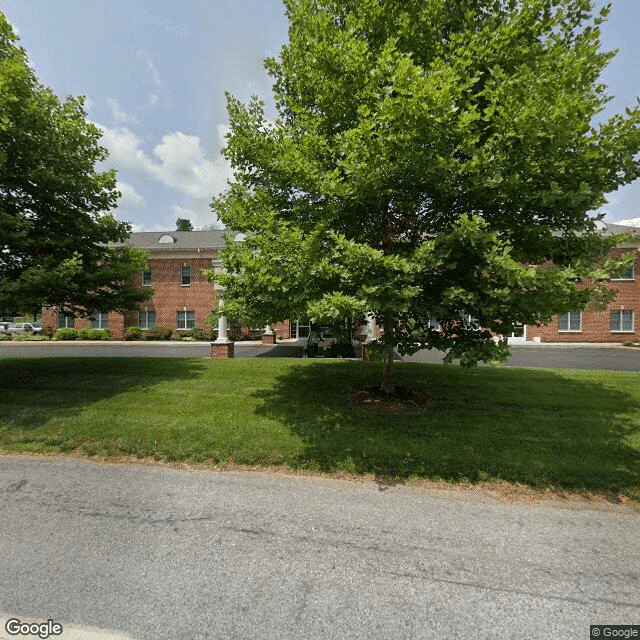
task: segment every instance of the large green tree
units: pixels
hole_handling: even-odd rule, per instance
[[[105,159],[108,152],[99,145],[100,129],[87,121],[82,98],[69,97],[62,103],[53,92],[39,83],[28,63],[27,56],[6,18],[0,13],[0,310],[32,310],[42,305],[55,306],[69,313],[87,315],[95,311],[125,310],[148,298],[152,291],[139,292],[133,288],[133,276],[145,267],[146,252],[122,245],[130,235],[130,226],[115,219],[109,212],[115,207],[119,195],[114,171],[96,172],[96,164]]]
[[[602,280],[614,265],[601,257],[619,240],[598,234],[592,213],[606,202],[604,195],[639,177],[639,107],[596,123],[609,97],[598,76],[615,54],[600,51],[599,27],[608,9],[595,16],[589,0],[285,0],[290,38],[277,59],[266,59],[279,115],[275,123],[267,120],[264,103],[254,97],[247,106],[228,95],[230,130],[224,152],[235,170],[235,182],[212,205],[226,226],[248,234],[242,243],[228,242],[223,255],[227,273],[215,276],[224,287],[225,313],[256,323],[305,316],[325,323],[373,311],[384,332],[379,344],[385,358],[382,389],[392,391],[392,350],[397,347],[403,354],[421,347],[439,347],[466,364],[506,357],[507,347],[492,336],[509,332],[518,321],[533,325],[550,321],[552,315],[609,299]]]

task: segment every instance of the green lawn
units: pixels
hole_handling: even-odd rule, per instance
[[[222,360],[197,359],[33,358],[0,358],[0,449],[37,452],[76,452],[84,455],[153,457],[160,460],[287,466],[316,471],[370,474],[403,480],[427,479],[451,482],[505,481],[566,491],[615,492],[640,501],[640,375],[633,373],[481,367],[470,371],[453,366],[400,363],[397,367],[398,382],[428,390],[435,400],[433,408],[421,414],[374,414],[346,405],[344,390],[378,381],[380,363],[267,358]]]

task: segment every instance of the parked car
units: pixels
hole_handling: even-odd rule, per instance
[[[0,321],[0,334],[4,334],[8,333],[8,328],[12,323],[13,322],[7,321]]]
[[[5,332],[11,335],[15,335],[25,333],[33,333],[37,334],[42,332],[43,328],[43,323],[39,322],[30,323],[26,322],[22,322],[18,323],[11,323]]]

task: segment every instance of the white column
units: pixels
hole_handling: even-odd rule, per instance
[[[214,343],[229,343],[230,341],[227,334],[228,327],[227,316],[221,315],[218,322],[218,336]],[[219,298],[219,309],[221,310],[223,306],[223,300]]]
[[[370,312],[366,314],[367,324],[367,337],[365,341],[365,345],[369,343],[376,339],[376,322],[375,315]]]

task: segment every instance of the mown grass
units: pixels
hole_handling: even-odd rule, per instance
[[[317,471],[368,474],[398,479],[425,479],[452,482],[505,481],[565,491],[614,492],[640,502],[640,375],[623,372],[497,368],[462,369],[454,366],[398,363],[397,382],[429,391],[435,402],[432,408],[420,414],[381,414],[366,412],[347,404],[345,390],[377,382],[381,371],[378,363],[266,358],[225,360],[189,359],[0,358],[0,447],[5,450],[39,452],[76,452],[83,455],[153,457],[159,460],[287,466]]]

